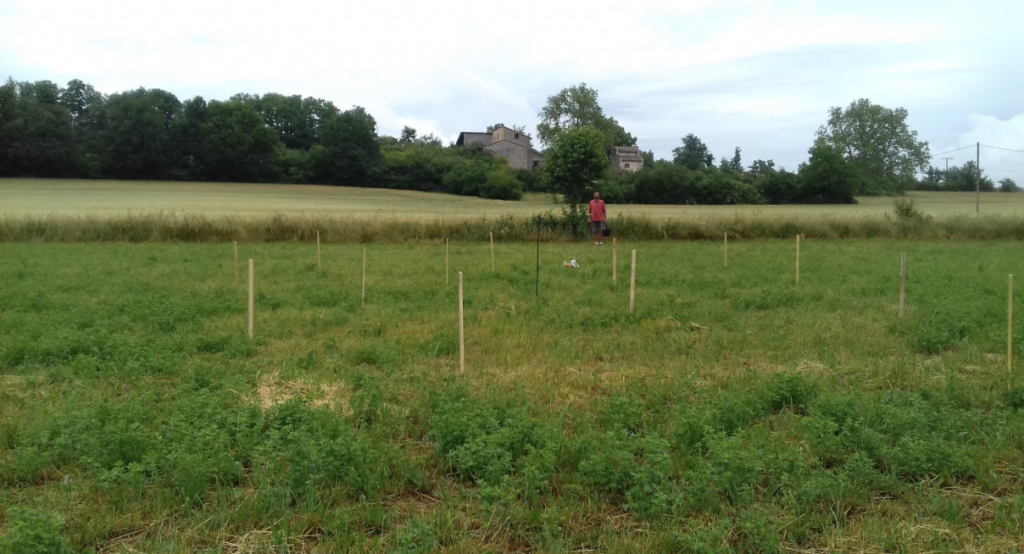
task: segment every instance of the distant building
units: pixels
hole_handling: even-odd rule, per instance
[[[611,149],[611,158],[612,168],[618,171],[623,171],[636,172],[643,168],[643,158],[638,148],[634,147],[620,146],[616,146]]]
[[[475,144],[481,144],[486,152],[506,159],[510,167],[514,169],[523,169],[531,171],[544,164],[544,155],[532,148],[531,139],[528,135],[503,126],[499,126],[490,133],[484,132],[461,132],[456,142],[456,147],[465,147]]]

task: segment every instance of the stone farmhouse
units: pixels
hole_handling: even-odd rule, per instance
[[[481,144],[486,152],[506,159],[511,169],[522,169],[531,171],[544,164],[544,155],[531,146],[531,138],[525,134],[503,126],[499,126],[490,133],[484,132],[461,132],[456,142],[456,147],[466,147],[473,144]]]
[[[636,172],[643,168],[643,158],[638,148],[634,147],[620,146],[616,146],[611,149],[611,158],[612,168],[618,171],[623,171]]]

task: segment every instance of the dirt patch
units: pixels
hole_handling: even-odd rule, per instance
[[[278,372],[274,372],[261,377],[256,391],[261,408],[265,410],[294,398],[304,398],[308,400],[310,405],[317,408],[326,407],[333,410],[339,409],[346,415],[350,415],[349,400],[352,391],[344,384],[339,382],[327,383],[311,383],[303,380],[289,381],[280,380]]]

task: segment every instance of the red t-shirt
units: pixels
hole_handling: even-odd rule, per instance
[[[594,222],[605,221],[606,212],[604,200],[596,199],[589,202],[590,221]]]

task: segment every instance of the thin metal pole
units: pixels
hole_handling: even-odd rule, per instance
[[[980,161],[980,141],[976,145],[976,213],[980,213],[980,182],[981,178]]]
[[[460,373],[465,372],[465,353],[464,330],[464,313],[463,290],[463,274],[460,270],[458,273],[458,286],[459,318],[459,341],[460,363]]]
[[[254,337],[254,260],[249,258],[249,268],[248,283],[249,287],[248,292],[248,336],[250,340]]]
[[[1012,349],[1013,333],[1013,275],[1009,274],[1008,293],[1008,318],[1007,341],[1007,367],[1009,380],[1008,381],[1008,387],[1012,387],[1012,361],[1013,353]]]
[[[361,301],[361,305],[365,307],[366,293],[366,277],[367,255],[367,251],[364,246],[363,258],[362,271],[362,282]]]

